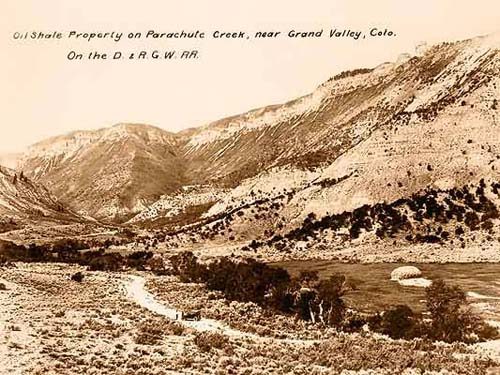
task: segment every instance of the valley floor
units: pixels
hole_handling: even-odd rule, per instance
[[[221,296],[209,293],[198,284],[182,284],[171,276],[154,276],[148,273],[124,274],[86,271],[79,266],[16,263],[12,266],[0,268],[0,282],[6,287],[0,293],[0,361],[2,374],[279,374],[446,374],[481,374],[497,365],[490,358],[497,358],[498,346],[492,342],[482,345],[496,350],[460,345],[438,345],[420,348],[417,342],[396,341],[370,334],[337,334],[333,332],[320,333],[313,328],[288,318],[275,318],[267,316],[254,305],[226,302]],[[206,306],[199,321],[174,320],[176,314],[201,305]],[[82,270],[84,277],[82,282],[71,281],[71,275]]]

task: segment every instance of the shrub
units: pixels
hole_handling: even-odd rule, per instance
[[[413,312],[407,305],[398,305],[382,313],[379,319],[374,321],[370,324],[370,328],[377,332],[387,335],[392,338],[397,339],[410,339],[418,336],[418,321]]]
[[[484,322],[480,323],[475,333],[477,334],[479,340],[484,341],[498,339],[499,335],[498,329]]]
[[[52,250],[53,252],[62,253],[69,253],[80,250],[86,249],[90,246],[88,244],[82,241],[76,239],[68,238],[64,238],[56,241],[52,244]]]
[[[458,286],[449,286],[442,280],[435,280],[426,290],[426,302],[432,321],[430,325],[428,334],[430,338],[447,342],[461,341],[465,342],[474,341],[473,336],[475,335],[483,339],[480,335],[487,335],[491,334],[483,320],[472,312],[467,306],[465,293]]]
[[[166,267],[165,263],[163,259],[159,254],[156,254],[149,259],[148,259],[146,263],[145,264],[146,268],[147,268],[152,271],[155,275],[168,275],[169,273]]]
[[[228,337],[220,333],[216,332],[211,332],[205,331],[207,332],[201,332],[197,334],[194,338],[194,342],[197,347],[203,352],[209,352],[212,348],[217,349],[230,349],[230,343]]]
[[[10,241],[0,240],[0,253],[1,263],[5,263],[22,260],[23,258],[27,257],[27,250],[24,246],[18,245]]]
[[[165,331],[168,335],[181,336],[185,333],[185,328],[181,324],[176,322],[168,321],[168,325],[167,323],[165,327],[166,329],[166,331]]]
[[[140,324],[138,328],[138,332],[135,338],[135,343],[142,345],[156,345],[161,342],[164,336],[163,330],[157,325],[150,321],[147,321]]]
[[[309,320],[314,323],[319,322],[324,325],[329,326],[339,326],[342,322],[346,309],[345,305],[342,298],[346,291],[347,287],[345,276],[334,274],[328,279],[324,280],[320,280],[317,272],[307,271],[302,271],[296,283],[295,290],[295,309],[300,318],[304,320]]]
[[[160,343],[163,339],[165,335],[172,335],[179,336],[184,335],[185,329],[182,325],[177,322],[168,319],[159,318],[155,319],[149,319],[139,324],[137,334],[135,340],[136,344],[147,345],[156,345]]]
[[[178,275],[182,283],[183,282],[202,282],[206,280],[207,274],[206,276],[207,270],[205,266],[199,263],[197,257],[191,252],[182,252],[181,254],[175,255],[170,258],[174,274]]]
[[[342,323],[342,331],[352,333],[361,331],[368,322],[366,317],[359,313],[352,311],[348,311],[344,316]]]
[[[290,279],[289,274],[284,269],[272,267],[250,258],[237,262],[225,257],[211,263],[208,267],[208,272],[206,281],[208,289],[222,291],[227,299],[248,302],[254,302],[260,304],[264,303],[267,295],[271,290],[279,285],[288,283]]]
[[[128,266],[139,270],[144,270],[144,265],[153,257],[153,253],[150,251],[135,251],[127,256],[126,258],[126,262]]]
[[[280,312],[289,313],[293,312],[295,302],[295,298],[292,289],[288,283],[281,283],[271,289],[266,301],[267,307]]]
[[[78,272],[76,273],[71,276],[71,280],[78,282],[82,282],[84,277],[82,273],[80,272]]]
[[[123,259],[121,255],[116,253],[110,253],[108,254],[96,254],[90,255],[81,262],[84,264],[88,264],[88,269],[91,271],[119,271],[123,269]]]
[[[332,326],[338,326],[343,320],[346,308],[342,298],[346,290],[345,286],[346,282],[344,275],[332,275],[328,280],[321,280],[317,288],[316,302],[315,311],[316,309],[316,314],[321,322],[325,325]]]

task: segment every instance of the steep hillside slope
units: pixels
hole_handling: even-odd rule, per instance
[[[290,148],[298,159],[288,165],[293,167],[303,162],[307,167],[328,165],[311,173],[309,183],[297,184],[295,178],[289,177],[287,186],[280,182],[279,171],[274,179],[267,174],[254,177],[250,186],[258,186],[261,179],[270,190],[273,186],[276,191],[254,196],[258,189],[247,189],[245,198],[241,191],[244,184],[230,194],[231,200],[237,197],[242,201],[281,195],[286,188],[295,192],[291,201],[280,210],[288,226],[298,225],[311,211],[317,215],[354,209],[364,204],[395,200],[431,186],[450,188],[478,181],[482,177],[496,176],[499,168],[500,140],[498,101],[500,94],[500,57],[498,40],[490,37],[432,47],[422,56],[412,58],[403,63],[382,66],[370,73],[364,73],[360,81],[369,82],[369,77],[381,75],[380,82],[389,82],[386,89],[371,101],[381,103],[367,110],[378,119],[374,123],[355,120],[346,126],[345,133],[350,135],[336,152],[324,153],[322,158],[312,160],[301,154],[327,148],[339,139],[334,136],[318,137],[317,146],[310,143],[317,135],[314,121],[310,122],[311,132],[303,136],[303,143]],[[217,140],[210,140],[208,148],[214,142],[223,142],[224,132],[220,132]],[[330,117],[332,130],[340,118]],[[346,113],[358,112],[360,106],[353,103],[353,110]],[[255,152],[248,157],[262,157],[263,153]],[[362,105],[367,105],[362,95],[357,98]],[[253,129],[240,132],[257,132]],[[282,143],[275,142],[278,149]],[[291,128],[289,135],[297,128]],[[298,174],[288,172],[289,176]],[[237,142],[242,136],[236,136]],[[224,163],[232,167],[233,163]],[[216,207],[221,208],[221,202]]]
[[[175,193],[163,195],[160,199],[143,210],[132,218],[128,223],[142,223],[143,225],[147,222],[151,222],[156,227],[163,225],[189,223],[201,218],[207,211],[213,205],[221,199],[226,196],[227,192],[225,189],[218,188],[207,185],[195,185],[193,186],[183,186],[183,188]]]
[[[54,195],[80,213],[100,218],[123,220],[132,212],[136,212],[154,202],[163,194],[175,191],[183,184],[183,168],[182,157],[177,154],[177,140],[172,134],[154,127],[142,125],[122,124],[96,131],[75,132],[67,135],[46,140],[33,146],[20,162],[18,169],[23,171],[30,177],[45,184]]]
[[[424,121],[432,122],[437,113],[488,83],[483,80],[494,77],[495,40],[481,38],[463,42],[442,45],[431,48],[422,56],[403,59],[393,64],[384,64],[372,70],[363,69],[339,75],[322,85],[312,94],[280,106],[272,106],[220,121],[190,132],[185,155],[194,164],[199,163],[201,167],[193,167],[191,172],[213,180],[221,179],[230,183],[239,183],[243,177],[251,177],[270,167],[289,165],[300,167],[314,167],[331,163],[344,152],[369,137],[374,130],[391,125],[393,129],[410,121],[412,116]]]
[[[243,181],[210,209],[210,213],[220,218],[197,230],[187,241],[257,241],[257,247],[268,244],[284,249],[333,246],[340,239],[344,246],[352,241],[356,246],[365,241],[364,232],[376,232],[376,222],[367,228],[362,224],[359,236],[351,237],[349,231],[357,228],[356,220],[337,228],[330,219],[334,214],[349,218],[361,207],[368,207],[369,211],[381,204],[397,204],[402,199],[416,199],[420,196],[438,194],[441,200],[454,200],[453,189],[476,189],[485,190],[493,208],[487,216],[469,196],[466,203],[472,207],[470,215],[477,215],[479,219],[467,240],[454,233],[462,225],[458,219],[450,220],[448,231],[440,221],[428,227],[417,223],[401,230],[399,236],[402,241],[437,238],[443,233],[449,233],[449,240],[461,238],[467,246],[478,245],[487,238],[497,238],[499,234],[497,185],[500,180],[500,130],[498,101],[500,97],[500,39],[489,37],[431,47],[424,55],[412,58],[403,63],[382,67],[386,78],[393,77],[393,86],[383,93],[387,102],[392,102],[394,97],[407,98],[389,113],[366,133],[366,139],[355,138],[356,142],[327,165],[321,164],[312,171],[300,171],[296,163],[289,164],[287,168],[274,168]],[[317,234],[318,229],[310,222],[323,222],[327,226],[333,223],[329,235]],[[392,243],[394,238],[373,236],[376,241]],[[276,236],[286,238],[285,242],[268,240]],[[488,188],[482,187],[482,181],[486,181]],[[175,243],[185,239],[175,238]],[[487,192],[491,186],[495,192]]]
[[[31,181],[23,176],[10,169],[0,166],[0,232],[4,232],[22,228],[25,224],[32,223],[69,223],[76,222],[80,219],[56,200],[44,187]]]
[[[269,168],[291,165],[298,168],[307,168],[316,167],[332,161],[338,156],[369,135],[372,130],[388,119],[387,114],[404,104],[404,98],[398,98],[387,103],[384,93],[393,86],[394,77],[386,75],[385,67],[375,70],[357,70],[348,75],[341,75],[323,84],[311,94],[288,103],[255,110],[242,115],[222,120],[190,132],[184,152],[191,165],[190,175],[194,179],[222,183],[228,186],[235,186],[243,179],[252,177]]]
[[[339,212],[353,209],[362,205],[385,201],[389,202],[429,187],[444,189],[463,186],[469,183],[476,183],[482,178],[498,179],[500,166],[500,112],[497,105],[500,95],[500,40],[476,39],[470,41],[431,48],[425,56],[410,61],[402,67],[412,86],[411,90],[412,100],[402,111],[394,114],[392,120],[372,133],[370,138],[360,143],[341,156],[325,169],[319,181],[331,180],[355,172],[352,177],[338,184],[322,188],[312,187],[298,194],[294,202],[300,209],[302,218],[311,212],[321,215],[327,212]],[[429,71],[435,73],[429,77]]]
[[[227,236],[244,239],[267,236],[271,232],[293,230],[311,213],[320,216],[354,210],[362,205],[394,201],[428,188],[448,189],[478,182],[482,177],[496,180],[500,150],[498,129],[499,69],[499,36],[491,36],[453,43],[446,43],[429,48],[415,56],[404,56],[395,63],[383,64],[374,69],[362,69],[339,74],[323,84],[311,94],[285,104],[255,110],[201,127],[173,134],[149,126],[121,125],[93,132],[78,132],[46,141],[34,146],[21,162],[21,168],[33,178],[46,184],[56,196],[80,212],[110,219],[130,219],[133,224],[158,221],[158,225],[181,225],[202,219],[213,222],[233,212],[240,212],[226,232]],[[265,220],[252,206],[259,206],[273,219]]]

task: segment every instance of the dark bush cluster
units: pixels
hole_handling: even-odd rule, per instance
[[[338,80],[349,77],[351,77],[362,74],[366,74],[372,72],[373,70],[374,69],[366,68],[359,68],[361,69],[356,69],[348,71],[344,71],[336,75],[328,81],[334,80],[332,81]]]
[[[497,330],[484,323],[484,321],[472,312],[467,306],[465,293],[459,287],[453,286],[448,286],[443,280],[436,280],[426,290],[426,304],[432,321],[428,330],[428,336],[433,339],[448,342],[460,341],[465,342],[477,340],[471,335],[474,334],[481,340],[490,339],[497,336]]]
[[[252,259],[234,260],[224,257],[207,264],[201,264],[193,253],[185,252],[177,255],[171,259],[175,273],[185,282],[205,283],[207,289],[221,291],[228,300],[256,303],[271,312],[281,314],[291,314],[302,320],[328,327],[333,327],[346,332],[360,331],[367,324],[372,331],[381,333],[395,339],[406,339],[421,338],[451,342],[470,342],[497,337],[497,331],[468,309],[464,293],[460,288],[446,285],[442,280],[436,280],[426,291],[426,304],[429,316],[415,313],[406,305],[393,306],[383,312],[369,315],[349,311],[344,301],[345,293],[356,287],[348,284],[344,276],[335,274],[326,279],[321,279],[316,271],[302,271],[298,277],[291,278],[287,271],[281,268],[269,266]]]
[[[292,293],[294,304],[291,309],[297,311],[300,317],[304,320],[323,324],[321,325],[340,327],[343,322],[346,306],[342,298],[347,290],[346,278],[342,275],[333,275],[326,279],[319,279],[317,272],[302,272],[297,280],[295,280],[295,287]]]
[[[313,183],[312,185],[316,186],[320,186],[323,188],[331,187],[336,185],[352,176],[354,172],[350,173],[350,174],[343,176],[339,178],[327,178]]]
[[[71,280],[74,281],[82,283],[81,282],[83,281],[84,277],[82,273],[81,272],[77,272],[71,276]]]
[[[87,266],[90,271],[120,271],[127,268],[134,268],[139,270],[143,270],[148,261],[152,258],[153,253],[149,251],[140,251],[125,255],[114,252],[107,252],[102,248],[98,250],[88,250],[87,245],[76,240],[68,239],[58,241],[52,245],[48,244],[40,245],[32,244],[28,246],[17,245],[11,242],[0,240],[0,264],[10,262],[20,261],[25,262],[48,262],[78,264],[83,266]]]
[[[395,339],[410,339],[423,336],[422,323],[421,315],[417,315],[406,305],[397,305],[381,313],[374,314],[367,319],[368,324],[372,330],[389,336]]]
[[[207,268],[207,277],[205,281],[207,286],[211,290],[217,290],[223,292],[227,299],[246,302],[247,301],[255,302],[260,304],[264,304],[267,294],[274,288],[278,288],[289,283],[290,279],[288,272],[281,268],[274,268],[250,258],[244,260],[239,262],[235,262],[228,258],[224,257],[210,263]]]
[[[265,300],[267,294],[270,290],[290,282],[290,276],[284,269],[272,267],[250,258],[239,261],[235,261],[229,258],[225,257],[220,258],[208,264],[202,264],[192,252],[183,252],[170,258],[174,275],[178,275],[182,282],[190,282],[205,283],[210,290],[215,290],[223,292],[227,299],[247,302],[250,301],[262,304]]]
[[[488,325],[478,316],[471,311],[467,305],[465,293],[458,286],[449,286],[442,280],[435,280],[426,290],[426,306],[429,314],[428,319],[424,319],[422,315],[414,313],[407,305],[396,306],[382,313],[371,316],[367,321],[372,330],[385,334],[395,339],[410,339],[420,337],[435,341],[454,342],[469,342],[482,341],[495,338],[499,335],[496,329]]]
[[[334,275],[325,280],[321,280],[316,272],[302,272],[298,278],[291,278],[287,271],[282,268],[269,266],[250,258],[236,261],[226,257],[220,258],[206,265],[199,262],[195,255],[190,252],[184,252],[170,258],[174,272],[184,282],[197,282],[205,283],[208,289],[222,292],[227,299],[244,302],[253,302],[269,309],[288,314],[295,314],[305,320],[329,326],[338,326],[342,321],[346,307],[343,301],[342,297],[347,289],[347,284],[344,276]]]
[[[445,190],[428,189],[421,193],[414,194],[410,197],[399,199],[389,204],[383,203],[362,206],[351,212],[344,212],[339,214],[327,215],[319,219],[312,213],[305,218],[301,226],[283,235],[274,235],[266,244],[285,249],[288,241],[306,241],[312,238],[317,238],[320,233],[327,229],[337,231],[344,229],[348,230],[350,240],[358,239],[362,232],[373,232],[379,239],[400,238],[413,243],[442,243],[449,240],[454,236],[463,241],[462,237],[466,229],[470,231],[482,230],[490,232],[493,226],[492,220],[498,219],[500,214],[496,206],[487,196],[486,191],[487,187],[485,181],[481,180],[476,188],[467,186]],[[492,193],[500,195],[498,183],[492,183],[490,189]],[[260,242],[254,247],[259,247],[266,242]]]

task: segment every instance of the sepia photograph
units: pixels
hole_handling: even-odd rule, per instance
[[[1,0],[0,17],[0,375],[172,375],[176,374],[251,375],[500,375],[500,1],[425,0],[412,2],[399,0],[237,1],[163,0],[127,1]]]

